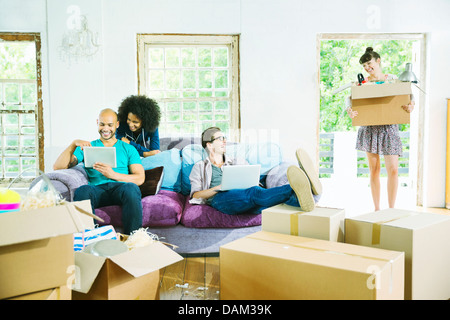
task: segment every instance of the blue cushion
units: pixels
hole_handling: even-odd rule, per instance
[[[182,159],[181,170],[181,193],[185,195],[190,195],[191,186],[189,176],[191,172],[193,165],[198,161],[206,159],[207,155],[206,151],[204,149],[201,145],[197,144],[191,144],[183,148],[181,152]]]
[[[141,159],[142,163],[145,170],[152,169],[160,166],[164,166],[164,173],[163,180],[161,185],[161,189],[178,192],[182,191],[181,190],[181,165],[180,150],[175,148],[159,153],[153,156],[147,157]]]

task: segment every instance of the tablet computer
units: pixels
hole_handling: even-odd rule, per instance
[[[89,168],[93,167],[94,163],[99,162],[106,164],[112,167],[112,168],[116,168],[117,165],[116,160],[116,147],[83,147],[84,155],[84,161],[85,167]]]

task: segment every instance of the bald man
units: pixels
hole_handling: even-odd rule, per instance
[[[123,233],[128,234],[142,227],[142,214],[141,193],[139,187],[145,180],[145,174],[141,162],[139,154],[134,147],[120,140],[116,140],[115,133],[119,125],[117,114],[113,109],[104,109],[100,112],[97,122],[98,130],[100,138],[91,142],[82,140],[74,140],[69,147],[64,150],[55,162],[54,166],[54,170],[65,169],[72,167],[84,161],[84,157],[83,148],[88,146],[99,147],[116,147],[117,167],[112,169],[109,165],[98,162],[94,164],[92,168],[85,168],[89,181],[89,185],[84,185],[76,189],[73,201],[91,200],[92,212],[97,208],[112,205],[118,205],[122,206],[122,213]]]

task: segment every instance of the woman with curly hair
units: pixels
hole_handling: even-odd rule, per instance
[[[158,129],[160,118],[160,110],[158,104],[153,100],[145,96],[133,95],[123,100],[118,110],[118,114],[120,125],[116,132],[116,138],[132,145],[136,148],[142,158],[154,155],[160,152],[159,134]]]

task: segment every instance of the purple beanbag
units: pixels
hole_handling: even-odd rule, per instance
[[[251,214],[229,215],[223,213],[205,204],[189,204],[189,196],[186,197],[185,208],[180,223],[186,227],[197,228],[232,228],[256,226],[261,225],[261,214]]]
[[[177,225],[180,221],[184,206],[185,198],[182,194],[167,190],[160,190],[158,194],[149,196],[142,199],[143,211],[143,220],[142,227],[164,227]],[[101,225],[108,225],[110,224],[115,226],[122,227],[122,210],[120,206],[107,206],[95,210],[95,214],[104,220],[104,223],[98,223]]]

